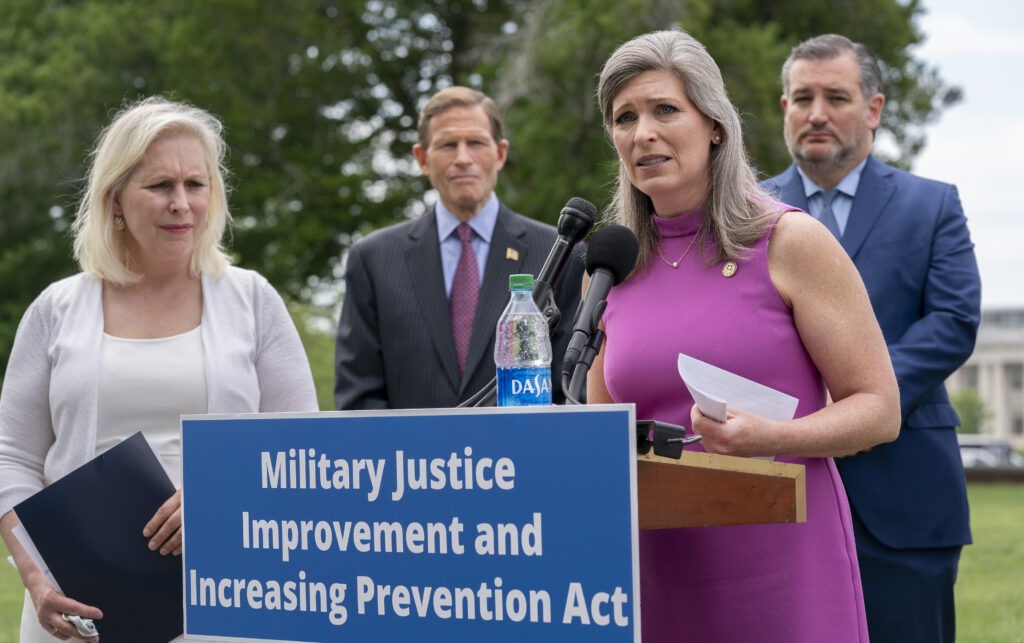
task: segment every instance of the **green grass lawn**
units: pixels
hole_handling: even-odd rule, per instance
[[[961,559],[956,590],[958,630],[958,643],[1024,643],[1024,485],[975,483],[968,485],[974,543],[965,549]]]
[[[969,486],[973,529],[975,544],[965,549],[961,560],[957,596],[958,642],[963,643],[1024,643],[1024,485],[974,483]],[[17,571],[4,562],[0,567],[0,643],[17,643],[23,591]],[[0,549],[6,559],[6,550],[0,543]]]

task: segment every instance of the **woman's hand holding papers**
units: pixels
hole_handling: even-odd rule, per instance
[[[63,595],[36,570],[39,580],[29,587],[27,580],[26,585],[29,589],[29,593],[36,608],[37,616],[41,626],[57,639],[66,640],[74,639],[87,641],[91,643],[98,642],[100,636],[83,637],[78,633],[74,625],[64,618],[63,614],[74,614],[95,620],[102,618],[102,612],[97,608],[86,605]]]
[[[738,409],[728,408],[725,422],[720,422],[704,415],[695,403],[691,409],[691,425],[695,434],[701,436],[701,443],[705,451],[716,454],[746,457],[777,455],[778,448],[773,438],[776,433],[772,428],[779,423],[755,414]]]

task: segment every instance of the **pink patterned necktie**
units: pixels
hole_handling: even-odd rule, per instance
[[[450,298],[450,310],[453,334],[460,376],[464,369],[469,347],[479,291],[479,276],[476,256],[471,244],[474,233],[467,223],[463,222],[458,225],[456,231],[461,243],[461,254],[455,271]]]

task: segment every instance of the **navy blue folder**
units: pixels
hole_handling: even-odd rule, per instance
[[[182,562],[181,556],[164,556],[148,549],[148,539],[142,535],[143,527],[176,489],[140,431],[14,507],[16,513],[65,595],[103,610],[104,618],[95,621],[102,643],[165,643],[183,633]]]

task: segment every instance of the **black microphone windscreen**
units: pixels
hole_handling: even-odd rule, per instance
[[[557,227],[559,235],[571,239],[574,243],[582,240],[593,226],[597,213],[596,205],[580,197],[572,197],[566,204],[560,214]]]
[[[589,275],[599,268],[606,268],[612,275],[616,286],[634,269],[639,253],[639,244],[637,238],[631,230],[621,225],[608,225],[597,230],[592,236],[588,244],[586,258],[586,270]]]
[[[578,197],[573,197],[567,202],[566,207],[578,210],[588,215],[593,220],[597,214],[597,209],[595,205],[585,199]]]

